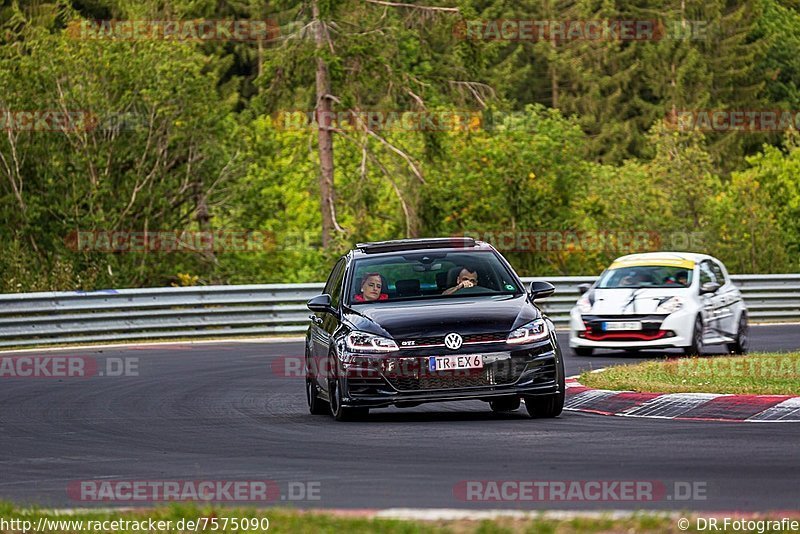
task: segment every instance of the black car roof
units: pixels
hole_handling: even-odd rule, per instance
[[[446,237],[442,238],[405,239],[386,241],[362,243],[358,243],[352,253],[355,255],[370,255],[403,251],[425,250],[436,249],[460,249],[483,250],[491,250],[491,246],[485,243],[470,237]]]

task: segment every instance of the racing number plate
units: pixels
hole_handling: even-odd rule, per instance
[[[483,368],[483,355],[459,355],[457,356],[433,356],[429,357],[429,371],[465,370],[466,369],[478,369]]]
[[[639,321],[630,321],[626,322],[603,322],[602,329],[605,331],[637,331],[642,329],[642,323]]]

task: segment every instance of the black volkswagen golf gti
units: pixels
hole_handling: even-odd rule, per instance
[[[522,400],[531,417],[557,417],[562,411],[565,394],[564,365],[552,322],[535,306],[534,300],[552,295],[555,287],[544,281],[533,281],[527,291],[509,264],[491,245],[468,238],[407,239],[361,244],[337,261],[326,283],[323,294],[310,300],[307,307],[313,311],[305,343],[306,389],[311,414],[331,414],[337,421],[364,417],[370,409],[389,406],[410,407],[429,402],[465,400],[485,400],[496,413],[517,410]]]

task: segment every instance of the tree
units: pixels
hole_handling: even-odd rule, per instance
[[[748,244],[750,250],[755,243],[770,242],[763,252],[751,251],[754,258],[747,267],[754,271],[773,267],[776,271],[797,270],[800,266],[800,180],[800,145],[797,132],[792,130],[785,136],[783,148],[764,144],[761,152],[747,159],[748,168],[733,173],[729,197],[741,203],[745,214],[731,221],[748,221],[753,229],[758,232]],[[765,252],[779,249],[781,253]],[[753,198],[745,198],[749,193]],[[767,256],[773,256],[769,262]]]
[[[362,177],[368,172],[382,173],[402,205],[406,236],[417,236],[420,232],[415,190],[424,180],[421,165],[422,153],[413,154],[407,149],[412,137],[418,136],[424,139],[424,148],[430,158],[435,156],[437,132],[394,133],[372,127],[368,121],[360,122],[352,130],[328,121],[331,113],[348,113],[352,118],[376,111],[384,116],[393,112],[417,111],[426,112],[443,105],[458,106],[470,101],[483,102],[487,88],[468,79],[467,71],[458,54],[444,54],[444,50],[463,45],[454,41],[452,29],[455,19],[449,21],[447,17],[458,12],[457,8],[369,0],[365,1],[329,2],[313,0],[310,15],[303,3],[287,2],[284,8],[294,10],[296,31],[286,37],[267,65],[262,106],[268,112],[290,109],[313,109],[316,119],[318,154],[320,163],[319,182],[323,246],[328,247],[335,231],[352,235],[354,231],[339,224],[336,205],[334,151],[344,144],[361,151]],[[404,170],[399,174],[391,172],[392,160],[401,162]],[[313,72],[308,65],[309,59],[314,63]]]
[[[206,60],[189,45],[154,41],[138,42],[75,39],[70,35],[33,28],[26,34],[22,50],[4,47],[0,56],[0,86],[4,87],[2,107],[7,110],[73,112],[84,118],[76,127],[53,131],[33,131],[11,128],[0,140],[0,222],[12,232],[2,240],[27,244],[27,259],[47,274],[55,261],[72,264],[76,277],[87,265],[104,266],[93,271],[100,279],[82,282],[113,285],[117,276],[127,284],[168,280],[177,270],[188,265],[207,273],[213,272],[213,255],[107,254],[69,251],[66,241],[71,232],[180,230],[196,224],[198,230],[210,230],[215,207],[225,202],[224,186],[235,171],[236,155],[229,142],[234,123],[229,107],[218,99],[215,74],[206,72]],[[31,288],[47,289],[48,279],[30,280]],[[78,283],[76,279],[59,283]]]
[[[655,149],[655,156],[646,166],[648,177],[657,188],[669,192],[671,212],[674,222],[686,229],[700,229],[707,222],[706,205],[708,198],[714,194],[719,187],[719,180],[713,173],[714,166],[710,154],[705,150],[703,133],[697,132],[678,132],[661,123],[652,128],[649,138]]]
[[[710,207],[710,212],[713,216],[709,228],[714,234],[714,252],[727,266],[731,273],[786,272],[788,265],[786,252],[782,242],[782,232],[776,217],[771,213],[769,199],[761,184],[752,173],[733,173],[729,186],[713,198]]]
[[[423,188],[423,222],[431,235],[471,235],[496,244],[523,273],[532,274],[566,270],[568,265],[566,249],[556,245],[552,250],[536,241],[542,232],[577,229],[574,205],[587,184],[595,178],[593,166],[580,159],[586,138],[574,120],[566,119],[556,110],[549,110],[541,106],[529,106],[524,112],[499,115],[492,130],[450,134],[444,144],[446,156],[441,163],[429,172],[427,185]]]

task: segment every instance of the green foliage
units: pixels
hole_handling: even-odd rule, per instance
[[[791,132],[786,138],[784,150],[766,145],[762,152],[748,159],[749,168],[733,174],[730,186],[724,194],[716,199],[714,218],[718,223],[719,247],[733,264],[729,269],[748,272],[797,271],[800,267],[800,177],[800,151],[796,132]]]
[[[521,236],[540,230],[557,230],[575,228],[575,221],[572,206],[596,169],[580,157],[586,138],[576,123],[562,117],[559,112],[539,106],[529,106],[522,114],[506,117],[496,125],[494,131],[481,131],[470,134],[455,133],[448,137],[445,145],[447,156],[430,176],[423,192],[423,221],[430,235],[470,235],[494,242],[499,232],[515,232]],[[528,246],[516,243],[508,249],[510,260],[521,269],[531,272],[563,272],[567,266],[559,254],[539,254],[524,250]]]
[[[78,113],[82,122],[64,131],[11,131],[0,139],[0,170],[2,174],[0,217],[4,231],[0,241],[26,243],[25,259],[43,273],[59,257],[77,267],[88,265],[99,271],[98,284],[124,285],[167,281],[179,267],[212,275],[214,266],[203,257],[169,257],[153,254],[123,254],[71,253],[65,243],[71,231],[128,231],[181,229],[198,220],[198,208],[226,200],[220,189],[233,171],[235,159],[227,145],[236,119],[217,94],[215,76],[206,70],[206,59],[189,46],[154,41],[138,42],[79,40],[65,32],[53,35],[38,31],[25,40],[25,54],[8,53],[0,57],[0,85],[4,86],[2,108],[26,112],[34,110]]]
[[[593,274],[630,248],[538,247],[523,239],[538,231],[702,233],[699,250],[719,256],[733,272],[783,272],[800,270],[800,149],[796,135],[678,132],[662,124],[672,111],[702,109],[800,109],[800,16],[795,5],[776,0],[632,2],[469,0],[425,4],[460,7],[459,14],[378,5],[355,0],[317,2],[327,31],[324,47],[314,42],[310,2],[241,0],[46,0],[4,2],[0,8],[0,110],[85,110],[100,122],[87,130],[38,132],[0,129],[0,285],[2,292],[164,285],[320,281],[336,257],[359,241],[419,236],[473,235],[491,240],[524,275]],[[318,56],[329,66],[334,110],[428,111],[481,110],[483,126],[462,131],[345,130],[334,133],[334,209],[337,227],[331,246],[322,249],[317,129],[284,129],[274,118],[279,111],[315,109],[315,70]],[[469,20],[514,18],[546,20],[657,19],[671,33],[689,21],[701,21],[705,36],[644,41],[480,41],[459,39],[456,24]],[[199,42],[77,39],[74,24],[81,19],[271,19],[281,26],[278,38],[256,42]],[[114,253],[73,250],[72,231],[257,231],[269,236],[260,250],[156,253]],[[659,248],[681,248],[663,238]]]

